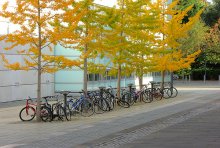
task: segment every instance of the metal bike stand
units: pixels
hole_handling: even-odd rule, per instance
[[[151,87],[151,98],[153,101],[153,92],[154,84],[157,82],[153,81],[150,81]]]
[[[131,83],[127,85],[129,89],[130,94],[132,92],[132,88],[133,84]]]
[[[67,100],[67,95],[72,91],[59,91],[55,93],[59,93],[63,95],[64,97],[64,109],[66,112]]]

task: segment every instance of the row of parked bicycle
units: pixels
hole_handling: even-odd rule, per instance
[[[64,121],[65,120],[70,121],[72,116],[77,114],[81,114],[83,116],[87,117],[93,115],[94,113],[99,114],[109,111],[113,110],[115,108],[116,104],[121,107],[128,108],[138,101],[148,103],[152,103],[153,99],[160,100],[164,97],[166,99],[176,97],[178,93],[177,89],[169,84],[169,82],[167,87],[162,88],[159,83],[154,83],[152,82],[148,85],[143,85],[141,89],[137,90],[134,85],[130,84],[125,88],[121,88],[119,97],[117,89],[110,86],[108,88],[104,87],[99,87],[99,90],[92,91],[88,91],[85,93],[82,89],[82,92],[60,91],[58,95],[52,96],[48,96],[42,97],[41,110],[40,114],[42,121],[51,121],[56,119]],[[22,121],[29,121],[33,120],[36,114],[36,103],[33,98],[26,99],[26,106],[20,110],[19,116]],[[63,96],[61,100],[61,96]]]

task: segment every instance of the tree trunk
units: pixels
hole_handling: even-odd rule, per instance
[[[41,120],[40,114],[41,102],[41,42],[42,44],[41,39],[41,29],[40,18],[41,20],[40,12],[41,14],[40,9],[40,1],[38,0],[38,53],[39,51],[38,58],[38,67],[37,71],[38,69],[37,86],[37,107],[36,116],[37,122],[40,122]]]
[[[87,57],[85,57],[84,60],[84,72],[83,85],[83,89],[87,95],[87,72],[88,74],[87,65]],[[84,51],[85,55],[86,54],[88,46],[86,43]]]
[[[120,95],[121,91],[120,93],[121,83],[121,62],[118,66],[118,74],[117,89],[117,96],[120,100]],[[123,21],[122,21],[124,17],[124,13],[122,13],[121,26],[122,28],[123,24]],[[122,2],[122,10],[124,10],[124,0]],[[123,37],[123,29],[120,34],[121,37]],[[120,42],[122,43],[123,41],[121,38]],[[121,54],[121,50],[119,53],[119,57]]]
[[[37,109],[36,114],[37,122],[40,122],[41,120],[40,114],[41,102],[41,63],[38,63],[38,74],[37,89]],[[38,62],[41,61],[41,57],[39,55],[38,60]]]
[[[138,76],[139,84],[139,89],[142,89],[143,87],[143,67],[141,65],[140,70],[140,75]],[[142,56],[142,60],[145,60],[143,58],[143,54]]]
[[[117,96],[120,100],[120,95],[121,91],[120,93],[121,84],[120,86],[121,82],[121,65],[119,65],[118,68],[118,74],[117,87]]]
[[[143,76],[139,76],[138,78],[139,82],[139,88],[142,89],[143,87]]]
[[[170,87],[173,88],[173,72],[171,72],[170,75],[170,79],[171,79],[170,83]]]
[[[161,89],[165,88],[164,87],[165,74],[165,71],[161,71],[161,79],[162,77],[161,85]]]
[[[86,96],[87,94],[87,83],[88,79],[87,81],[88,77],[87,79],[88,71],[87,58],[87,54],[86,56],[88,49],[88,43],[85,44],[84,53],[85,54],[84,57],[85,55],[84,60],[84,69],[83,84],[83,89],[85,93]],[[88,22],[86,22],[85,35],[86,39],[88,36],[88,31],[89,27],[88,24],[89,26]],[[89,5],[87,8],[87,11],[89,11]],[[88,14],[86,17],[88,18]]]

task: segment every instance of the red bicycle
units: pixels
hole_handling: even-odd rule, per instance
[[[26,106],[23,108],[21,110],[19,114],[20,119],[23,121],[29,121],[33,120],[36,115],[36,113],[37,107],[36,109],[37,104],[35,100],[34,102],[29,96],[29,99],[26,100]],[[40,114],[42,121],[52,121],[52,113],[48,106],[47,100],[45,103],[41,103],[41,109]]]

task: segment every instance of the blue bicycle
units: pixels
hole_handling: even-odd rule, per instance
[[[77,98],[77,99],[73,96],[68,95],[67,97],[68,97],[67,103],[71,111],[71,115],[73,115],[75,113],[80,113],[82,116],[87,117],[88,117],[94,114],[94,106],[93,101],[85,97],[85,95],[82,95],[82,92],[77,92],[81,94],[80,98]]]

